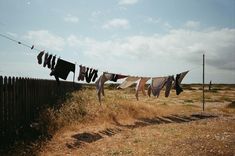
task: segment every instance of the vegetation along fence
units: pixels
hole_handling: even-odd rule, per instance
[[[61,82],[59,86],[57,85],[56,81],[51,80],[31,79],[32,78],[4,77],[0,76],[0,138],[0,142],[4,141],[9,141],[9,139],[14,139],[15,136],[19,135],[20,130],[24,129],[24,128],[29,126],[38,116],[40,108],[49,104],[55,104],[58,99],[65,97],[66,93],[73,91],[76,87],[76,89],[80,88],[80,84],[69,82]]]

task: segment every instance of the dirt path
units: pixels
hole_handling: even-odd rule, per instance
[[[46,146],[41,150],[40,155],[117,155],[192,155],[226,155],[231,156],[235,155],[235,116],[217,116],[202,114],[193,114],[191,115],[175,115],[161,116],[153,118],[143,118],[131,121],[117,121],[113,118],[113,123],[102,123],[95,125],[88,125],[84,124],[82,125],[64,128],[55,135],[52,140],[48,142]]]

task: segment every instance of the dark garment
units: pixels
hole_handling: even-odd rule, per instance
[[[172,87],[172,81],[174,80],[174,76],[169,76],[167,80],[166,84],[165,97],[168,97],[170,95],[170,91]]]
[[[85,78],[88,77],[89,73],[89,67],[86,67],[85,74]]]
[[[47,62],[46,63],[48,68],[50,69],[51,67],[51,63],[52,55],[49,55],[47,59]]]
[[[56,56],[57,55],[53,56],[52,61],[51,69],[54,69],[55,67],[56,60]]]
[[[55,71],[56,70],[52,69],[50,75],[50,76],[54,76],[56,80],[58,86],[59,85],[60,85],[59,77],[55,75]]]
[[[43,67],[46,67],[47,63],[48,55],[48,53],[46,53],[45,52],[44,59]]]
[[[176,95],[179,95],[183,90],[180,85],[179,82],[180,74],[177,74],[176,76],[175,87],[176,91]]]
[[[94,82],[98,76],[97,72],[98,74],[98,70],[97,70],[90,68],[89,73],[87,69],[85,76],[87,84],[88,83],[92,82],[90,81],[92,80]]]
[[[58,59],[57,63],[54,70],[51,71],[53,72],[49,75],[54,75],[56,77],[61,78],[65,80],[66,80],[68,75],[70,71],[75,72],[75,64],[71,63],[61,59]]]
[[[180,85],[183,79],[189,71],[184,71],[186,72],[183,72],[179,74],[176,75],[175,86],[176,91],[176,95],[179,95],[183,90]]]
[[[31,48],[32,51],[34,49],[34,45],[32,45]]]
[[[38,64],[42,64],[42,56],[44,55],[44,51],[41,51],[37,56]]]
[[[113,73],[112,78],[110,81],[117,82],[118,79],[122,79],[128,77],[126,75],[114,74]]]
[[[86,67],[81,65],[79,65],[80,69],[79,76],[78,77],[78,81],[84,81],[85,76],[86,72]]]
[[[92,82],[95,82],[96,78],[97,80],[98,74],[98,70],[93,70],[93,75]]]
[[[88,83],[90,83],[93,75],[92,76],[93,69],[91,68],[89,69],[88,67],[85,75],[86,81]]]
[[[152,88],[151,87],[151,83],[148,87],[148,88],[147,92],[149,97],[151,96]]]
[[[90,68],[89,67],[85,67],[86,71],[85,69],[85,79],[87,83],[91,82],[89,80],[89,76]]]

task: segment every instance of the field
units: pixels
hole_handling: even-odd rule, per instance
[[[235,155],[235,85],[214,85],[210,92],[206,87],[205,97],[206,103],[204,112],[202,112],[202,94],[201,85],[184,85],[184,91],[178,97],[173,90],[168,98],[164,98],[164,91],[162,91],[159,98],[143,96],[140,92],[139,97],[139,101],[136,100],[134,87],[122,90],[115,89],[114,85],[105,85],[105,97],[101,98],[103,103],[99,104],[94,86],[85,86],[82,90],[74,92],[59,108],[49,108],[42,112],[39,122],[39,129],[47,133],[51,138],[43,141],[31,143],[29,147],[21,146],[9,152],[11,155],[26,155],[32,152],[36,155],[40,155],[44,156],[51,155],[99,155],[134,155],[132,156],[141,155],[177,155],[181,156],[196,155],[220,155],[231,156]]]

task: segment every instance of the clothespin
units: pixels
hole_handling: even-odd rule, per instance
[[[32,45],[31,50],[34,49],[34,45]]]

